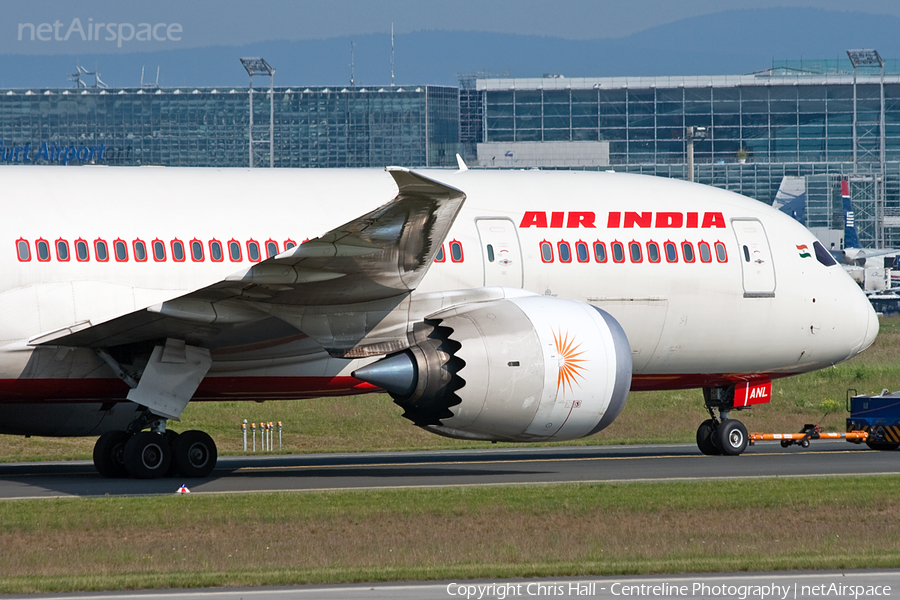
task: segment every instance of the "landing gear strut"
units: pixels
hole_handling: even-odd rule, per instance
[[[217,461],[217,449],[215,443],[209,435],[201,431],[187,431],[180,434],[165,429],[165,419],[151,418],[145,413],[131,425],[130,431],[111,431],[103,434],[96,443],[93,452],[93,461],[99,473],[108,478],[122,478],[130,476],[141,479],[182,476],[189,478],[204,478],[211,473]],[[140,431],[147,425],[151,426],[151,431]]]
[[[734,409],[734,385],[724,388],[704,388],[703,392],[706,407],[711,418],[701,423],[697,431],[697,446],[704,455],[739,455],[746,449],[749,439],[748,432],[742,422],[729,418],[730,411]],[[715,408],[719,410],[719,418],[716,417]]]
[[[179,434],[166,430],[167,419],[178,419],[187,404],[196,391],[212,364],[210,350],[187,344],[184,340],[167,338],[164,344],[155,345],[139,376],[125,368],[111,351],[97,349],[95,354],[111,368],[114,375],[123,381],[131,388],[125,398],[143,408],[141,414],[123,431],[107,432],[98,439],[93,452],[94,464],[102,476],[110,478],[131,477],[146,479],[175,476],[179,474],[185,477],[206,477],[212,472],[217,460],[216,446],[211,437],[200,431],[190,431]]]

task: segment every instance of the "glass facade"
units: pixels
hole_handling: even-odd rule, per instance
[[[478,143],[484,142],[484,129],[483,125],[484,105],[482,94],[473,88],[467,88],[461,87],[459,93],[460,112],[459,139],[463,155],[468,160],[474,160],[477,156],[475,149]]]
[[[759,162],[848,162],[853,160],[854,88],[852,75],[767,75],[677,78],[517,79],[478,80],[478,88],[483,93],[484,142],[557,141],[609,141],[611,165],[648,164],[676,164],[686,162],[685,127],[707,127],[707,139],[695,141],[695,163],[736,162],[741,159]],[[879,159],[881,88],[878,77],[868,74],[859,76],[856,91],[857,135],[860,141],[857,160],[873,162]],[[900,74],[885,75],[884,98],[886,160],[900,160]]]
[[[247,88],[221,89],[195,88],[80,90],[0,90],[0,164],[54,163],[73,164],[96,162],[120,166],[139,165],[235,167],[248,166],[249,97]],[[459,93],[455,87],[423,86],[418,87],[333,89],[325,88],[274,88],[274,166],[279,167],[311,167],[454,166],[458,143]],[[254,139],[259,139],[260,124],[265,124],[267,142],[270,105],[268,89],[254,89]]]

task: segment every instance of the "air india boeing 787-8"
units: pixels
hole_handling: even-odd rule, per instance
[[[809,231],[782,212],[734,193],[675,180],[604,172],[514,171],[307,170],[71,167],[4,167],[6,216],[0,227],[0,434],[98,437],[93,461],[104,476],[156,477],[178,472],[187,477],[209,475],[217,456],[215,444],[203,431],[166,432],[166,421],[179,418],[188,401],[293,399],[388,391],[414,424],[441,435],[474,440],[523,441],[569,440],[598,433],[620,414],[629,391],[701,388],[710,417],[698,426],[698,447],[706,454],[741,454],[748,433],[733,412],[771,399],[771,380],[834,365],[866,349],[877,335],[878,321],[864,294]]]

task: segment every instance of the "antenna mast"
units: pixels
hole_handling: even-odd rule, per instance
[[[355,44],[351,40],[350,49],[351,58],[350,67],[351,71],[350,76],[350,87],[353,88],[354,86],[354,48]]]
[[[391,87],[394,87],[395,83],[394,82],[394,28],[392,22],[391,27]]]

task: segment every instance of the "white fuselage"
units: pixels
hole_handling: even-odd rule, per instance
[[[464,191],[467,199],[443,245],[443,261],[433,264],[415,294],[493,286],[517,288],[593,304],[612,314],[623,326],[633,351],[633,389],[666,389],[722,385],[735,381],[783,376],[818,369],[850,358],[873,342],[878,321],[863,293],[839,266],[827,267],[816,259],[813,234],[787,216],[763,204],[718,189],[666,179],[610,173],[566,172],[430,171],[428,176]],[[251,266],[255,241],[264,260],[267,242],[274,242],[279,252],[351,220],[389,201],[398,192],[391,176],[380,170],[319,170],[5,167],[6,216],[0,224],[0,402],[122,399],[127,389],[91,350],[33,345],[54,331],[94,324],[189,293]],[[211,348],[214,363],[195,398],[282,398],[352,393],[374,389],[348,376],[360,362],[329,357],[314,341],[297,332],[255,344],[252,334]],[[136,241],[143,242],[147,260],[136,261]],[[222,244],[222,261],[211,260],[215,242]],[[154,241],[162,242],[166,257],[154,257]],[[241,256],[229,256],[229,242],[238,242]],[[123,242],[128,256],[116,256],[116,241]],[[79,260],[77,244],[88,249],[86,260]],[[192,242],[199,242],[203,254],[192,255]],[[176,260],[180,241],[184,260]],[[667,241],[676,253],[667,255]]]

